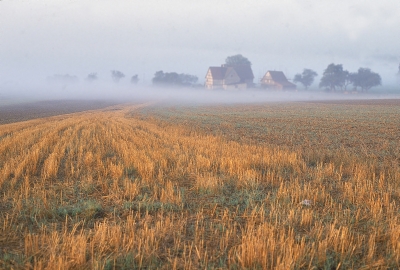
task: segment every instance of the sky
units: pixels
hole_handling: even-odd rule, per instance
[[[225,62],[226,57],[240,53],[251,61],[256,82],[269,70],[283,70],[289,79],[306,68],[311,68],[321,75],[329,63],[342,64],[345,70],[355,71],[360,67],[367,67],[382,75],[383,84],[394,82],[400,61],[400,0],[247,0],[34,0],[0,0],[0,85],[19,83],[39,83],[45,81],[47,77],[56,74],[72,74],[83,80],[88,74],[96,71],[100,80],[111,81],[111,70],[121,70],[126,76],[127,84],[131,75],[138,74],[141,85],[150,84],[154,73],[159,70],[196,75],[202,84],[209,66],[219,66]]]

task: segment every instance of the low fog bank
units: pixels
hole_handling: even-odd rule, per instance
[[[54,85],[50,84],[42,85],[31,85],[27,86],[17,85],[0,86],[0,106],[29,102],[51,100],[103,100],[121,103],[154,101],[158,102],[188,105],[193,104],[229,104],[252,103],[285,102],[303,101],[346,100],[369,99],[400,99],[400,89],[396,88],[388,92],[383,89],[374,89],[374,92],[364,93],[329,93],[322,91],[310,90],[306,91],[300,89],[296,91],[275,91],[256,88],[244,90],[209,90],[202,88],[188,88],[154,87],[135,85],[125,85],[101,83],[88,84],[82,83],[71,85]]]

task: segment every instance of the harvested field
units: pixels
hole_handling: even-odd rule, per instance
[[[376,105],[391,106],[400,106],[400,100],[398,99],[352,99],[348,100],[325,100],[307,101],[311,103],[330,104],[340,104],[345,105],[343,104],[352,105]]]
[[[326,150],[330,152],[348,152],[365,158],[374,156],[382,159],[388,155],[394,157],[399,156],[397,143],[400,139],[400,120],[398,116],[400,109],[400,100],[347,100],[342,101],[324,101],[262,104],[256,105],[219,106],[209,107],[203,106],[195,107],[173,106],[147,108],[136,113],[135,116],[144,119],[159,120],[160,125],[167,123],[172,123],[187,127],[198,132],[208,133],[241,143],[271,146],[278,146],[285,149],[299,151],[303,153],[310,151],[315,154],[315,149]],[[327,151],[318,151],[322,154]]]
[[[118,105],[103,109],[4,125],[0,125],[0,268],[57,269],[326,269],[399,269],[400,262],[400,101],[327,102],[205,106],[186,106],[151,104]]]

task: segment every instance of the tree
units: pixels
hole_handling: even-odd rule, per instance
[[[371,71],[369,68],[359,68],[358,72],[356,73],[352,73],[351,75],[351,79],[353,84],[355,88],[360,87],[362,92],[367,92],[370,88],[381,85],[381,78],[379,74]]]
[[[347,91],[347,87],[351,84],[353,83],[352,74],[354,73],[351,73],[346,70],[344,72],[344,81],[342,86],[342,90],[345,91]]]
[[[320,88],[323,87],[330,91],[336,91],[337,87],[343,89],[343,85],[344,86],[346,81],[346,77],[348,73],[347,71],[343,70],[343,66],[340,64],[336,65],[333,63],[329,65],[328,66],[324,72],[319,85]]]
[[[131,78],[131,83],[133,84],[137,84],[139,80],[137,73],[135,76],[134,74]]]
[[[59,74],[55,74],[55,75],[47,77],[47,81],[51,83],[59,84],[61,85],[63,90],[65,90],[66,87],[72,84],[79,82],[79,80],[77,76],[66,74],[63,75]]]
[[[185,74],[179,74],[175,72],[169,72],[164,73],[163,71],[157,71],[154,76],[152,80],[153,84],[157,85],[172,86],[191,86],[197,82],[198,81],[198,77],[193,75]]]
[[[296,83],[300,83],[305,87],[306,91],[310,85],[314,82],[314,78],[319,75],[314,71],[310,69],[304,69],[302,73],[303,74],[296,74],[293,81]]]
[[[397,76],[400,77],[400,65],[399,63]]]
[[[197,83],[198,79],[198,77],[193,75],[185,74],[179,74],[179,79],[182,85],[190,86],[196,83]]]
[[[397,80],[400,84],[400,65],[399,63],[397,76]]]
[[[92,73],[88,74],[88,75],[85,80],[88,82],[92,82],[98,79],[97,74],[98,73]]]
[[[120,80],[121,79],[125,77],[125,75],[120,71],[116,70],[112,70],[111,73],[112,78],[115,83],[118,83]]]
[[[227,66],[244,65],[252,65],[250,61],[245,57],[240,54],[235,55],[231,56],[230,56],[226,58],[225,63]]]

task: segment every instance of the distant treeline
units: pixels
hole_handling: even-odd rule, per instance
[[[356,72],[351,72],[344,70],[341,64],[336,65],[332,62],[324,71],[318,87],[323,88],[328,91],[335,92],[340,91],[344,92],[349,90],[349,86],[351,85],[354,91],[358,91],[359,88],[363,92],[367,91],[372,87],[381,85],[382,80],[379,74],[371,71],[369,68],[361,68]],[[315,77],[318,76],[316,72],[310,69],[304,69],[303,73],[299,74],[296,74],[293,81],[302,84],[306,90],[313,82]]]
[[[343,65],[330,63],[324,71],[319,84],[319,88],[323,88],[327,91],[335,92],[340,91],[345,92],[350,90],[366,92],[373,87],[378,86],[382,84],[381,76],[367,68],[360,67],[357,72],[350,72],[343,69]],[[198,77],[194,75],[174,72],[165,72],[161,70],[155,73],[152,79],[152,84],[158,86],[182,86],[186,87],[201,86],[198,82]],[[293,80],[293,83],[300,84],[307,90],[313,83],[318,74],[313,70],[305,68],[302,73],[296,74]],[[79,81],[77,77],[69,74],[61,75],[57,74],[46,78],[50,82],[62,83],[64,86]],[[251,62],[244,56],[238,54],[226,58],[226,65],[251,65]],[[115,83],[119,83],[121,79],[126,77],[124,73],[118,70],[111,70],[111,78]],[[84,80],[88,82],[93,82],[99,79],[96,72],[91,72]],[[133,84],[139,83],[139,76],[134,74],[129,81]],[[398,76],[400,79],[400,64]]]

